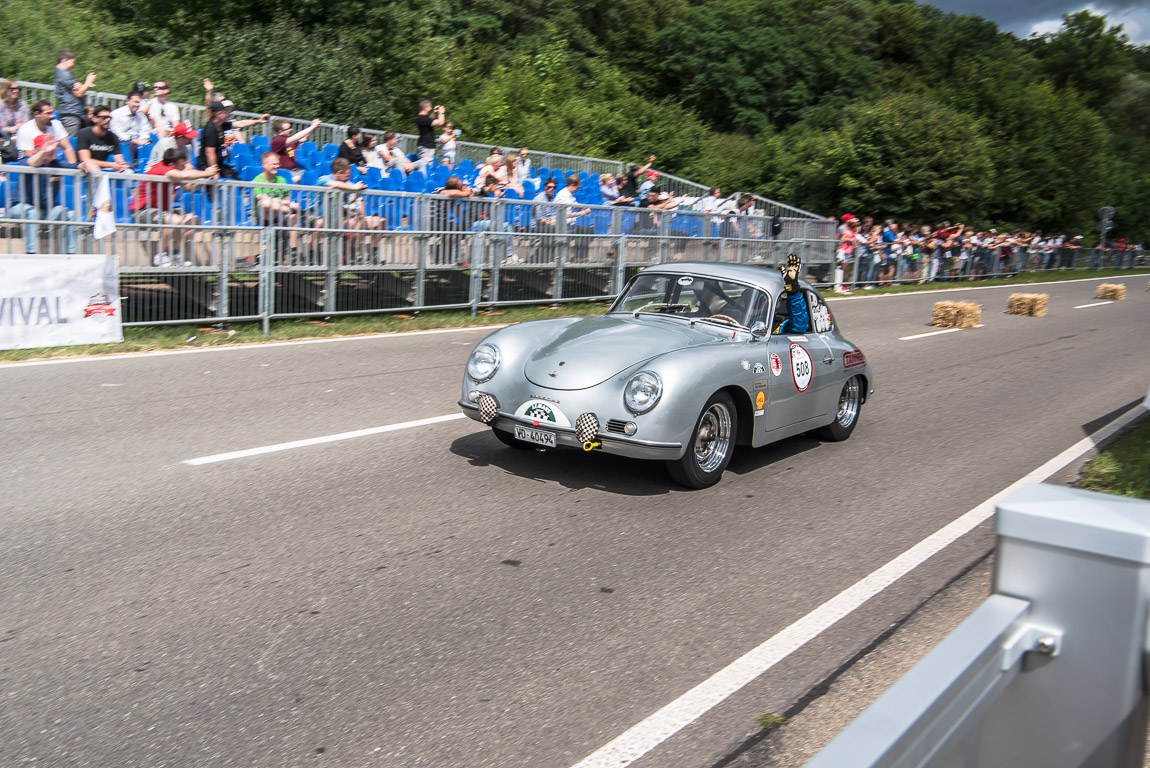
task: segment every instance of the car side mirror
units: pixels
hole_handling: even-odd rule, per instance
[[[750,332],[755,340],[759,341],[769,336],[770,334],[770,328],[764,321],[755,321],[750,328]]]

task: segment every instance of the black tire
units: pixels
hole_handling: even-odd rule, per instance
[[[864,383],[861,377],[856,376],[847,380],[840,395],[838,410],[833,421],[827,426],[816,430],[815,434],[822,439],[829,441],[843,441],[850,437],[856,426],[861,413]]]
[[[526,442],[517,439],[513,434],[493,427],[492,430],[496,438],[505,445],[514,449],[531,450],[534,446]]]
[[[681,459],[666,462],[667,471],[675,482],[692,489],[702,489],[718,483],[733,454],[737,432],[737,413],[733,400],[726,392],[718,392],[711,397],[703,408],[693,430],[690,443]]]

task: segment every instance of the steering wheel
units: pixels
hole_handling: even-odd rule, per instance
[[[733,318],[727,315],[723,314],[713,314],[706,319],[711,319],[720,320],[735,326],[742,326],[739,322]]]

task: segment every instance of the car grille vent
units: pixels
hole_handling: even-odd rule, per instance
[[[624,427],[626,423],[624,420],[611,419],[607,421],[607,431],[613,433],[624,434]]]

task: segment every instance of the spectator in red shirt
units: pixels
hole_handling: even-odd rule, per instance
[[[213,165],[201,170],[188,167],[186,151],[178,148],[171,148],[165,151],[162,161],[154,165],[147,171],[145,175],[163,177],[164,181],[146,181],[139,184],[136,195],[129,206],[134,221],[139,224],[196,225],[200,223],[198,217],[190,213],[178,213],[173,210],[176,193],[181,181],[185,189],[190,189],[193,185],[185,183],[193,180],[218,177],[218,168]],[[189,265],[193,263],[191,241],[194,229],[182,229],[180,237],[181,251],[171,252],[172,229],[165,228],[161,230],[159,249],[151,258],[155,266],[170,266]]]

